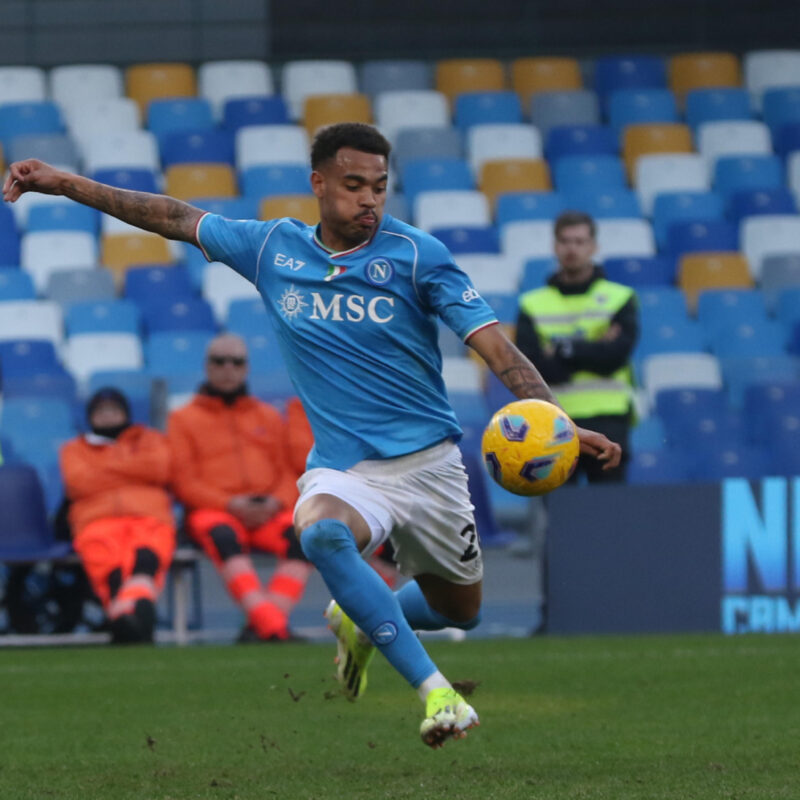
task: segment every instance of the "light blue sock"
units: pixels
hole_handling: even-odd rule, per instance
[[[418,584],[415,580],[411,580],[395,593],[401,608],[411,628],[415,630],[439,630],[449,627],[453,627],[470,630],[478,625],[481,617],[480,613],[471,620],[464,622],[457,622],[453,621],[431,608]]]
[[[436,671],[436,667],[411,629],[393,592],[378,574],[361,557],[350,529],[342,522],[332,519],[325,519],[311,525],[301,534],[301,546],[307,557],[318,569],[333,597],[343,610],[370,639],[399,673],[415,688]]]

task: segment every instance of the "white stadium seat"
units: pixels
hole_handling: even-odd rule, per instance
[[[310,145],[306,129],[298,125],[258,125],[243,127],[237,131],[235,143],[237,169],[241,171],[253,166],[280,164],[308,164]]]
[[[95,267],[98,259],[97,240],[92,234],[82,231],[39,231],[24,234],[21,240],[21,266],[32,276],[36,290],[40,295],[45,291],[51,274],[60,270],[80,267],[89,269]]]
[[[455,356],[443,357],[442,375],[448,392],[465,392],[481,394],[482,390],[482,370],[478,362],[471,358]]]
[[[78,334],[69,338],[66,342],[64,350],[65,361],[70,371],[77,380],[86,383],[93,373],[108,370],[134,370],[141,369],[143,365],[143,354],[140,338],[134,334],[120,333],[94,333],[90,334]]]
[[[642,156],[636,161],[636,171],[635,186],[643,213],[648,216],[652,215],[655,198],[660,193],[692,191],[704,192],[710,190],[710,174],[706,160],[700,154],[655,154]]]
[[[759,50],[746,53],[744,59],[744,75],[745,85],[750,92],[754,109],[760,110],[764,91],[769,88],[800,86],[800,50]]]
[[[461,191],[438,191],[422,192],[415,198],[414,211],[415,226],[429,232],[438,228],[477,226],[482,227],[491,224],[491,215],[488,200],[482,192],[471,190]]]
[[[502,226],[500,234],[502,252],[506,257],[516,261],[520,268],[525,261],[535,258],[546,258],[554,255],[554,241],[553,222],[549,220],[521,220],[508,223]]]
[[[662,353],[651,355],[644,360],[642,371],[644,388],[651,406],[654,404],[657,393],[663,389],[684,388],[696,388],[721,389],[723,384],[720,363],[716,357],[707,353]]]
[[[719,158],[725,156],[760,155],[773,153],[769,128],[762,122],[751,120],[707,122],[700,126],[697,136],[697,148],[701,155],[708,160],[709,167],[713,169],[714,162]]]
[[[787,180],[790,190],[794,192],[799,203],[800,201],[800,151],[796,151],[789,154],[787,161]]]
[[[46,340],[50,341],[58,348],[63,340],[63,321],[61,307],[55,302],[41,300],[30,300],[26,301],[6,301],[2,303],[2,313],[0,313],[0,341],[4,341],[21,339]]]
[[[99,131],[108,134],[124,134],[141,129],[138,106],[133,99],[125,97],[114,97],[112,98],[83,100],[65,108],[65,119],[68,130],[78,145],[85,161],[89,150],[97,138]]]
[[[230,303],[235,300],[260,298],[258,291],[254,285],[228,266],[219,262],[212,262],[205,267],[202,279],[202,295],[211,305],[217,322],[222,325],[227,319]]]
[[[323,94],[350,94],[358,92],[356,68],[349,61],[337,60],[304,60],[286,62],[282,72],[282,93],[287,103],[292,118],[297,120],[302,119],[305,100],[309,96]]]
[[[377,126],[388,140],[394,143],[402,129],[450,127],[450,112],[447,98],[443,93],[433,90],[398,90],[382,92],[375,99],[374,114]]]
[[[520,280],[519,261],[501,255],[493,254],[461,254],[454,256],[454,260],[469,276],[476,290],[481,294],[502,292],[512,293],[517,291]]]
[[[596,259],[601,262],[608,258],[627,257],[653,256],[656,252],[655,239],[652,226],[647,220],[635,218],[628,219],[602,219],[597,221],[597,248]]]
[[[24,102],[37,102],[46,100],[46,79],[44,70],[37,67],[23,66],[2,66],[0,70],[0,104]]]
[[[121,70],[116,66],[109,64],[74,64],[53,67],[49,74],[50,94],[53,100],[59,104],[65,112],[72,107],[85,105],[90,102],[94,104],[104,100],[122,97],[124,90],[124,83]]]
[[[108,134],[101,130],[95,133],[86,143],[84,154],[86,171],[90,174],[101,169],[146,169],[159,172],[160,166],[157,140],[153,133],[144,130],[120,131]]]
[[[764,259],[769,256],[778,255],[800,254],[800,215],[761,215],[744,218],[740,227],[740,246],[748,261],[751,273],[755,281],[760,280]]]
[[[540,158],[542,154],[542,144],[540,132],[532,125],[520,123],[510,123],[506,124],[480,124],[472,126],[469,130],[467,144],[468,159],[474,175],[478,178],[483,162],[497,159]]]
[[[236,98],[269,95],[276,93],[271,71],[265,62],[256,60],[225,60],[201,63],[198,69],[198,95],[208,100],[211,104],[217,119],[221,118],[226,100]]]

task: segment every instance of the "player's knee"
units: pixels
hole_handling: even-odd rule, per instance
[[[355,542],[352,534],[348,526],[338,520],[332,519],[324,519],[310,525],[302,532],[300,541],[302,549],[308,559],[314,563],[325,559],[338,550],[348,547],[355,547]]]
[[[133,573],[147,575],[151,577],[155,576],[159,567],[159,561],[158,557],[154,551],[148,548],[137,548],[135,555],[135,559],[133,569]]]
[[[213,527],[209,532],[209,536],[214,547],[221,560],[224,561],[233,556],[241,554],[243,550],[234,529],[227,525],[221,524]]]
[[[451,626],[462,630],[467,631],[474,629],[480,624],[482,617],[480,609],[475,615],[467,619],[459,620],[451,620]]]
[[[296,532],[293,526],[289,526],[283,533],[283,537],[287,543],[287,549],[285,554],[285,558],[295,560],[308,561]]]

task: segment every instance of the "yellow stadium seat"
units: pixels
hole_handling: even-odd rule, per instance
[[[319,216],[318,201],[314,195],[279,195],[266,198],[261,201],[259,219],[266,220],[287,217],[298,219],[310,225],[314,225],[319,222]]]
[[[742,84],[740,64],[735,54],[726,52],[697,52],[678,54],[672,57],[669,63],[669,83],[672,90],[681,99],[692,89],[728,87],[738,87]]]
[[[196,84],[194,70],[188,63],[143,63],[130,66],[126,72],[126,94],[137,102],[143,117],[145,116],[150,100],[180,97],[191,97],[196,95]]]
[[[336,94],[312,95],[306,98],[304,105],[304,124],[310,137],[321,127],[330,124],[342,122],[357,122],[372,123],[372,116],[369,99],[366,95],[357,93],[351,94]]]
[[[583,85],[579,64],[576,59],[567,57],[531,57],[515,59],[511,65],[511,76],[512,88],[517,92],[524,107],[528,107],[532,94],[545,91],[560,91],[581,89]]]
[[[634,179],[636,162],[639,157],[645,155],[671,153],[689,153],[693,151],[691,131],[687,125],[679,123],[650,123],[629,125],[625,127],[623,137],[623,156],[630,181]]]
[[[503,66],[499,60],[486,58],[477,58],[473,59],[445,59],[436,63],[436,89],[446,95],[452,104],[457,96],[462,93],[473,92],[503,90],[505,86],[505,76]]]
[[[168,241],[159,235],[152,233],[143,232],[141,233],[126,233],[104,234],[101,239],[101,259],[104,266],[111,270],[120,286],[128,268],[134,265],[167,264],[173,262],[173,257],[170,251]]]
[[[226,164],[204,163],[200,164],[179,164],[169,167],[165,174],[165,194],[183,200],[191,200],[196,198],[217,197],[233,197],[238,194],[235,173],[232,167]]]
[[[678,284],[685,293],[690,310],[694,312],[699,294],[704,290],[726,288],[752,288],[754,284],[746,257],[739,253],[729,253],[696,253],[684,255],[680,260],[678,274]]]
[[[499,194],[515,192],[538,191],[550,191],[552,187],[548,165],[543,159],[499,159],[486,161],[481,168],[479,180],[479,188],[488,198],[493,207]]]

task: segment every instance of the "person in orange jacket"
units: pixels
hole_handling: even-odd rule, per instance
[[[155,604],[173,556],[176,538],[170,495],[167,490],[171,472],[169,447],[163,434],[145,426],[132,424],[128,400],[115,388],[102,388],[87,401],[87,416],[91,431],[66,443],[60,451],[60,465],[69,506],[68,517],[74,545],[95,593],[104,606],[114,643],[152,642],[156,618]]]
[[[292,524],[293,507],[298,495],[296,485],[299,466],[311,445],[302,434],[291,445],[286,421],[277,409],[247,393],[248,355],[244,341],[236,335],[223,334],[210,341],[206,357],[206,381],[187,405],[169,414],[167,434],[173,457],[173,491],[186,508],[186,530],[214,563],[230,595],[242,607],[248,622],[239,640],[283,641],[291,637],[288,623],[290,612],[301,598],[312,568],[302,552]],[[266,586],[262,585],[249,554],[252,548],[278,555],[278,565]]]

